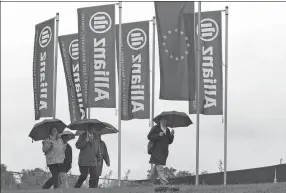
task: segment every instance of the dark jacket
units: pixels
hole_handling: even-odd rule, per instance
[[[162,132],[163,132],[160,127],[160,125],[155,125],[151,130],[148,135],[148,139],[154,142],[154,146],[153,147],[151,156],[150,161],[151,164],[162,165],[166,165],[166,161],[169,153],[169,144],[172,144],[174,137],[175,136],[171,135],[170,131],[167,127],[166,132],[167,133],[162,135],[164,136],[160,136],[159,133]]]
[[[98,148],[99,141],[94,137],[95,138],[91,141],[86,142],[86,138],[87,134],[86,132],[79,136],[78,140],[76,143],[76,148],[81,150],[79,155],[78,162],[79,166],[97,166]]]
[[[103,167],[103,160],[104,160],[106,164],[110,164],[110,161],[108,152],[107,147],[104,141],[101,140],[100,143],[100,148],[101,160],[100,158],[97,166],[96,171],[96,172],[98,176],[101,176]]]
[[[72,150],[71,146],[67,143],[66,145],[65,154],[65,159],[63,164],[65,167],[66,172],[67,172],[71,169],[72,165]]]
[[[71,146],[67,143],[66,146],[65,154],[65,158],[64,162],[71,163],[72,163],[72,150]]]

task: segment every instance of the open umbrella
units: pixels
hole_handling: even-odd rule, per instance
[[[104,128],[100,128],[96,129],[96,133],[94,134],[98,135],[102,135],[107,134],[117,133],[118,131],[115,127],[108,123],[104,122],[101,123],[105,124],[105,127]],[[80,136],[80,135],[85,132],[82,130],[78,130],[75,134],[76,136]]]
[[[99,135],[110,134],[114,133],[118,133],[118,131],[115,127],[108,123],[104,122],[103,122],[106,126],[106,127],[99,129],[96,130],[96,134]]]
[[[75,134],[75,136],[79,136],[85,132],[86,131],[81,130],[77,130]]]
[[[55,126],[58,128],[58,132],[59,134],[63,132],[63,131],[66,127],[65,123],[58,119],[46,119],[44,120],[34,125],[34,126],[29,135],[34,141],[45,140],[49,135],[49,129],[51,126]]]
[[[173,128],[178,127],[186,127],[192,124],[192,122],[188,115],[186,113],[182,112],[172,111],[168,111],[170,112],[163,112],[155,117],[153,120],[156,124],[160,124],[160,120],[165,120],[167,121],[167,125],[165,126]]]
[[[66,130],[67,131],[64,131],[60,134],[58,135],[61,136],[61,137],[65,135],[68,136],[68,141],[74,139],[75,138],[75,134],[71,132]]]
[[[102,122],[96,119],[83,119],[72,123],[67,126],[69,129],[74,130],[85,130],[91,125],[99,129],[106,127],[106,125]]]

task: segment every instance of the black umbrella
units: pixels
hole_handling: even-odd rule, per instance
[[[97,135],[102,135],[107,134],[118,133],[118,131],[115,127],[108,123],[104,122],[101,123],[103,123],[107,126],[106,127],[97,129],[95,133]],[[79,136],[83,133],[85,132],[83,130],[79,130],[77,131],[76,131],[75,135],[78,136]]]
[[[103,128],[97,130],[96,133],[98,135],[110,134],[114,133],[118,133],[118,131],[115,127],[108,123],[104,122],[103,123],[107,126]]]
[[[188,115],[186,113],[182,112],[172,111],[168,111],[170,112],[163,112],[155,117],[153,120],[155,123],[159,125],[160,124],[160,120],[165,120],[167,121],[166,126],[169,127],[173,128],[178,127],[186,127],[192,124],[192,122]]]
[[[100,121],[96,119],[83,119],[72,123],[67,126],[69,128],[72,130],[84,130],[88,129],[89,126],[93,126],[98,130],[102,129],[106,127],[107,127],[106,123]]]
[[[81,130],[77,130],[75,134],[75,136],[79,136],[85,132],[86,131]]]
[[[52,126],[56,126],[58,129],[58,133],[62,133],[63,131],[67,126],[61,120],[57,119],[46,119],[41,122],[36,124],[35,124],[29,135],[34,141],[44,140],[48,138],[49,134],[49,128]]]

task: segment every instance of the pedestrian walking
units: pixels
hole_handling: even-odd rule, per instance
[[[76,148],[80,150],[79,159],[78,157],[78,162],[80,173],[80,175],[74,187],[76,188],[80,188],[87,177],[89,173],[90,175],[89,184],[89,188],[95,188],[96,186],[97,177],[96,172],[96,168],[98,161],[98,155],[99,140],[95,137],[96,129],[95,125],[89,125],[88,127],[88,131],[80,135],[78,140],[76,143]]]
[[[169,183],[165,177],[164,170],[164,166],[166,165],[166,161],[168,157],[169,153],[169,145],[173,143],[174,137],[174,130],[170,131],[167,127],[166,125],[167,121],[163,119],[162,118],[159,125],[155,125],[151,130],[148,135],[148,140],[150,140],[152,144],[152,148],[150,152],[151,154],[150,163],[155,165],[154,166],[151,171],[151,176],[150,174],[149,180],[154,184],[158,176],[159,177],[161,184],[165,185]]]
[[[58,133],[58,129],[56,125],[52,125],[49,129],[49,137],[41,143],[43,144],[42,150],[45,154],[46,158],[46,162],[49,169],[52,175],[51,179],[50,179],[44,184],[42,188],[45,189],[49,189],[51,186],[48,184],[51,182],[55,189],[59,188],[59,181],[60,165],[64,162],[65,156],[65,147],[62,139],[59,135]]]
[[[102,174],[103,164],[103,159],[108,167],[110,166],[110,161],[108,152],[107,147],[105,143],[101,138],[101,134],[100,136],[99,134],[98,139],[100,142],[99,148],[98,161],[99,161],[97,166],[96,179],[96,187],[98,187],[99,178]]]
[[[62,139],[65,147],[65,158],[63,163],[59,165],[59,179],[60,179],[59,183],[64,185],[62,186],[65,188],[69,188],[67,176],[67,174],[71,168],[72,166],[72,149],[70,145],[67,142],[72,139],[76,137],[75,136],[72,132],[68,131],[65,131],[59,135]],[[45,189],[48,189],[52,187],[53,186],[53,182],[51,177],[45,184]]]

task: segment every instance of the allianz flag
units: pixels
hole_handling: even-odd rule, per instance
[[[114,108],[116,107],[115,76],[115,4],[111,4],[109,5],[97,6],[78,9],[78,22],[80,61],[82,69],[82,86],[84,102],[84,107],[91,107]]]
[[[55,17],[44,22],[40,23],[35,26],[34,52],[33,59],[33,82],[34,98],[35,120],[39,120],[42,117],[53,117],[53,87],[54,89],[53,82],[54,73],[55,55]]]
[[[121,92],[121,98],[122,120],[141,119],[150,119],[150,82],[149,41],[149,21],[143,21],[141,22],[135,22],[122,24],[122,35],[121,56],[122,54],[121,63]],[[117,33],[116,39],[117,49],[117,54],[119,50],[119,43],[118,24],[116,29]],[[119,57],[117,57],[117,64],[119,64]],[[118,70],[120,65],[117,65]]]
[[[62,57],[65,74],[67,86],[67,90],[69,102],[69,106],[70,116],[71,122],[79,121],[79,120],[87,118],[86,117],[86,108],[84,108],[83,103],[83,98],[81,84],[81,74],[80,72],[81,70],[79,62],[79,52],[78,35],[77,33],[75,34],[67,35],[59,37],[59,44]]]
[[[223,115],[223,91],[222,86],[223,82],[222,75],[222,38],[221,11],[210,11],[208,12],[201,12],[201,49],[202,51],[201,60],[200,93],[200,113],[206,115]],[[197,105],[195,100],[190,100],[189,105],[189,114],[196,114],[196,109]],[[196,63],[192,63],[191,66],[196,66]],[[197,20],[196,21],[196,30],[197,28]],[[197,29],[196,31],[196,37],[197,35]],[[197,18],[197,13],[195,17]]]
[[[157,24],[158,38],[159,47],[160,67],[160,99],[169,100],[173,100],[188,101],[190,97],[189,94],[189,82],[195,81],[195,77],[189,77],[189,68],[190,60],[194,60],[194,55],[191,49],[194,45],[194,35],[187,34],[186,26],[187,27],[192,29],[187,30],[189,31],[193,30],[194,26],[191,25],[185,26],[184,21],[184,15],[188,13],[193,15],[194,11],[194,2],[155,2],[155,8]]]

